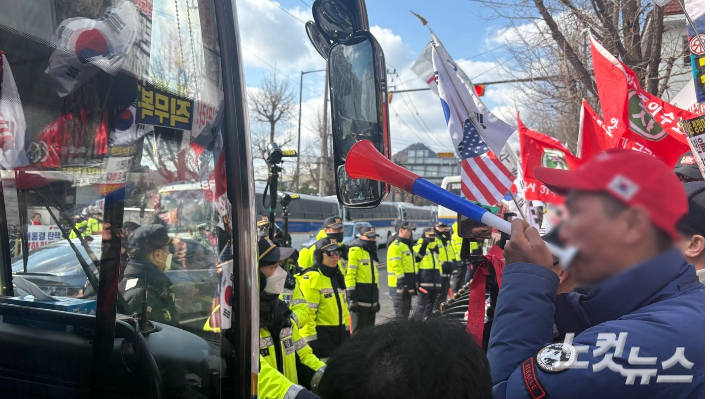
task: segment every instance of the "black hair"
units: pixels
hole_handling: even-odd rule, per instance
[[[41,216],[41,214],[39,213],[35,213],[34,215],[33,213],[32,220],[35,216],[39,216],[37,215]]]
[[[488,362],[484,352],[474,341],[472,336],[466,332],[464,324],[442,318],[435,318],[422,323],[418,322],[395,321],[361,330],[337,349],[329,360],[328,365],[319,386],[319,394],[324,399],[353,399],[358,398],[381,399],[446,399],[492,398],[492,384]]]
[[[322,265],[323,259],[323,252],[320,250],[316,248],[314,251],[313,256],[316,263],[321,263]]]

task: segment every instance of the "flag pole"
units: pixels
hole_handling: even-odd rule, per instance
[[[523,219],[524,219],[524,213],[520,206],[515,199],[515,197],[511,192],[509,188],[507,192],[512,199],[515,204],[518,211]]]

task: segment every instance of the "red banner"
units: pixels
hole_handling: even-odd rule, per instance
[[[642,88],[633,70],[618,60],[590,35],[591,53],[602,113],[615,147],[635,150],[653,155],[661,159],[670,167],[674,166],[679,156],[688,151],[689,147],[686,139],[672,131],[670,124],[666,125],[656,121],[653,114],[647,107],[648,98],[653,97]]]
[[[575,156],[558,140],[527,128],[518,117],[518,129],[520,140],[520,148],[522,167],[524,186],[524,196],[527,201],[538,200],[549,203],[561,204],[564,198],[551,192],[545,185],[535,178],[534,173],[534,168],[538,166],[559,169],[576,169],[579,165],[581,160]]]
[[[618,130],[605,125],[593,109],[584,99],[580,113],[580,123],[578,141],[578,149],[577,154],[581,160],[586,160],[599,153],[607,149],[614,147],[616,139],[613,134]]]

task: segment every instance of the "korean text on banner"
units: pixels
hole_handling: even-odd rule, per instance
[[[691,150],[695,157],[703,177],[705,176],[705,164],[704,160],[705,146],[705,115],[691,119],[682,121],[685,132],[688,136],[688,140],[691,145]]]
[[[537,200],[549,203],[561,204],[564,198],[554,193],[534,176],[534,168],[539,166],[557,169],[575,170],[582,162],[576,157],[558,140],[527,128],[518,117],[518,128],[520,140],[520,147],[524,185],[524,196],[527,201]]]
[[[61,240],[62,237],[60,228],[53,225],[27,225],[27,232],[28,248],[30,251],[47,245],[53,242]]]

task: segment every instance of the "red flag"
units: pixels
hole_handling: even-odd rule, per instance
[[[606,126],[593,109],[584,99],[580,112],[580,121],[578,141],[578,149],[577,154],[581,160],[586,160],[599,153],[607,149],[614,147],[616,141],[613,133],[618,130]]]
[[[682,109],[659,98],[649,93],[645,92],[646,99],[644,104],[654,118],[670,136],[683,143],[687,143],[687,139],[685,133],[680,124],[680,120],[688,120],[700,116],[692,112]]]
[[[535,178],[533,171],[535,167],[540,166],[558,169],[576,169],[579,165],[581,160],[573,155],[559,140],[529,129],[523,124],[518,115],[518,128],[520,140],[520,147],[524,185],[524,196],[527,201],[539,200],[544,202],[561,204],[563,201],[563,197],[552,193],[545,185]]]
[[[687,140],[681,142],[675,134],[669,134],[660,123],[656,122],[651,112],[647,109],[646,104],[649,94],[641,86],[634,72],[610,53],[590,34],[591,52],[596,81],[603,115],[607,125],[616,142],[614,147],[631,149],[653,155],[661,159],[668,165],[674,167],[678,157],[689,150]]]

